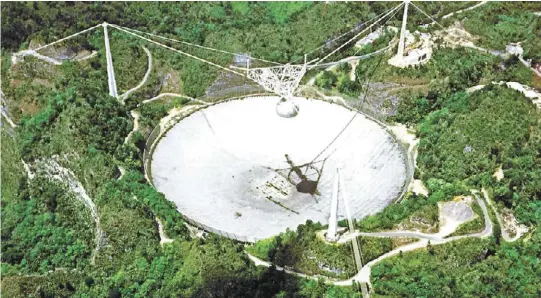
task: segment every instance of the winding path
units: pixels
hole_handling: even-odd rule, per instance
[[[354,61],[364,60],[384,52],[390,49],[395,45],[396,41],[391,41],[389,45],[381,49],[380,49],[368,54],[359,56],[352,56],[342,59],[338,61],[331,62],[318,64],[316,68],[333,67],[339,65],[339,64]]]
[[[12,55],[12,65],[14,65],[18,63],[21,59],[27,56],[33,56],[43,61],[56,65],[60,65],[63,63],[62,62],[56,59],[40,54],[34,50],[23,50]]]
[[[141,114],[134,109],[130,111],[130,115],[133,117],[134,121],[133,129],[130,132],[126,137],[124,141],[124,144],[127,144],[132,134],[138,130],[139,128],[139,120],[141,116]]]
[[[527,67],[539,77],[541,77],[541,72],[540,72],[536,69],[532,67],[531,67],[530,63],[526,62],[522,56],[518,56],[519,61],[525,66]]]
[[[389,45],[383,48],[368,54],[359,56],[353,56],[347,57],[338,61],[332,62],[324,63],[317,65],[317,68],[325,67],[327,72],[331,70],[337,66],[342,63],[357,62],[358,65],[358,61],[367,59],[391,49],[397,44],[397,41],[394,39],[389,42]],[[305,85],[310,86],[314,85],[315,81],[321,74],[320,73],[307,81]]]
[[[281,271],[304,278],[316,280],[319,278],[290,270],[280,266],[277,266],[269,262],[260,259],[247,252],[245,252],[250,260],[257,266],[261,266],[268,267],[274,266],[275,267],[277,271]]]
[[[443,16],[441,19],[445,19],[450,17],[456,14],[462,13],[462,12],[474,9],[488,3],[490,1],[482,1],[477,4],[467,8],[453,12]]]
[[[504,81],[496,82],[492,81],[491,84],[496,85],[504,85],[507,87],[522,93],[524,94],[524,96],[531,100],[533,104],[536,104],[537,108],[541,109],[541,93],[530,87],[526,85],[516,82],[502,82]],[[487,85],[477,85],[464,90],[469,94],[478,91],[484,88]]]
[[[518,60],[526,67],[532,71],[536,76],[541,77],[541,72],[531,66],[531,64],[524,59],[522,55],[511,54],[510,52],[506,52],[498,50],[488,49],[477,46],[471,41],[455,41],[447,38],[446,40],[451,43],[457,45],[477,50],[503,59],[507,59],[514,55],[517,56]]]
[[[383,260],[401,253],[427,247],[429,243],[433,246],[467,238],[485,238],[493,235],[493,225],[488,213],[488,210],[483,200],[480,199],[477,191],[471,191],[482,210],[485,222],[485,229],[478,233],[456,236],[444,238],[454,232],[458,226],[454,225],[453,229],[447,229],[443,227],[439,233],[433,234],[427,234],[414,231],[395,231],[367,233],[358,231],[350,235],[348,235],[344,242],[359,236],[378,237],[411,237],[421,239],[419,241],[398,247],[365,264],[359,272],[350,279],[337,281],[324,276],[315,277],[288,270],[282,267],[276,266],[277,270],[282,271],[302,277],[313,279],[322,278],[327,282],[339,286],[351,286],[354,282],[370,284],[371,268]],[[269,267],[274,264],[260,259],[248,253],[248,257],[257,266],[262,266]],[[453,223],[448,224],[453,226]]]
[[[83,61],[96,57],[98,54],[98,52],[96,51],[92,51],[91,53],[85,56],[74,59],[74,61],[78,62]]]
[[[344,281],[332,282],[336,285],[348,286],[353,284],[353,281],[360,282],[370,283],[371,268],[378,263],[385,259],[401,253],[427,247],[429,242],[432,245],[442,244],[457,240],[468,238],[483,238],[491,236],[493,233],[493,226],[489,216],[487,208],[483,200],[480,199],[476,193],[473,194],[482,210],[485,221],[485,229],[479,233],[457,236],[446,238],[445,237],[453,232],[456,228],[452,230],[448,230],[443,233],[431,234],[427,234],[409,231],[375,232],[377,233],[359,233],[359,236],[390,237],[411,237],[420,239],[420,241],[401,246],[369,262],[353,277]]]
[[[138,90],[145,84],[149,77],[152,70],[152,56],[150,52],[145,46],[142,47],[146,54],[148,59],[148,64],[147,70],[143,78],[139,84],[127,91],[123,94],[119,96],[119,100],[123,101],[132,93]],[[124,144],[126,144],[134,133],[140,129],[139,120],[141,115],[136,109],[130,110],[130,114],[134,120],[133,128],[124,140]],[[155,217],[155,221],[157,222],[160,239],[160,245],[163,247],[164,244],[173,242],[174,240],[167,237],[164,231],[164,227],[161,221],[158,217]],[[163,93],[155,97],[144,101],[140,104],[143,104],[154,101],[166,96],[179,97],[187,98],[191,100],[196,101],[203,104],[208,105],[208,103],[192,98],[183,95],[172,93]],[[169,111],[169,115],[165,117],[167,121],[161,121],[163,129],[166,122],[179,113],[184,110],[173,109]],[[117,180],[122,179],[126,171],[123,167],[119,165],[118,167],[121,174]]]
[[[171,239],[166,236],[163,225],[161,221],[158,217],[155,217],[155,219],[158,225],[158,229],[160,238],[160,245],[163,247],[164,244],[171,243],[175,240],[173,239]]]
[[[501,230],[501,234],[504,241],[509,242],[513,242],[521,238],[523,234],[529,229],[520,227],[513,223],[510,223],[511,227],[508,227],[505,221],[501,217],[496,207],[490,198],[486,189],[482,188],[481,191],[485,199],[493,211],[500,226]],[[508,228],[514,229],[516,232],[515,237],[511,237],[508,232]]]
[[[142,46],[142,47],[146,54],[148,59],[147,70],[143,78],[139,84],[127,91],[123,94],[119,96],[119,99],[124,100],[132,93],[136,91],[142,87],[145,84],[149,77],[152,69],[152,56],[149,50],[144,46]]]

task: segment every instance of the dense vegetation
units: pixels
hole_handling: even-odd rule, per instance
[[[528,59],[532,59],[534,64],[541,61],[541,50],[539,46],[541,42],[541,22],[534,12],[540,11],[539,3],[533,2],[521,2],[517,3],[505,2],[490,2],[479,9],[472,10],[464,13],[463,17],[465,21],[464,25],[467,31],[481,38],[477,42],[482,46],[491,49],[504,50],[507,44],[513,42],[513,43],[520,42],[524,50],[524,57]]]
[[[427,252],[417,252],[395,257],[384,261],[372,269],[374,290],[381,295],[408,297],[425,296],[451,297],[464,296],[538,297],[541,280],[534,272],[539,272],[539,262],[535,260],[541,251],[541,234],[534,228],[541,223],[541,206],[538,201],[541,196],[541,186],[538,179],[541,175],[541,115],[530,102],[517,92],[504,87],[489,84],[483,90],[468,94],[464,92],[447,92],[436,89],[432,95],[402,101],[397,118],[417,126],[421,138],[418,161],[418,176],[426,182],[431,193],[428,202],[444,184],[449,192],[436,201],[448,199],[459,193],[466,194],[471,188],[478,189],[482,187],[491,189],[496,202],[513,210],[521,222],[526,223],[534,229],[529,240],[508,244],[500,242],[499,229],[496,225],[494,241],[465,240],[440,246],[430,247]],[[389,227],[388,221],[399,220],[411,199],[407,199],[403,203],[387,208],[381,213],[360,222],[372,222],[375,227]],[[463,226],[456,234],[477,231],[483,224],[476,220]],[[505,177],[499,181],[493,178],[494,171],[501,165],[504,169]],[[428,71],[432,66],[423,67]]]
[[[454,242],[439,246],[433,246],[426,252],[415,252],[385,260],[372,270],[375,291],[383,295],[407,297],[429,296],[448,297],[538,297],[541,284],[538,274],[541,270],[539,261],[537,257],[541,251],[541,241],[539,233],[535,233],[529,241],[521,242],[514,244],[503,244],[499,246],[488,240],[471,239]]]
[[[308,220],[305,224],[299,225],[296,231],[287,231],[276,236],[258,242],[253,246],[247,248],[248,252],[261,259],[271,262],[276,265],[298,272],[311,275],[322,275],[337,279],[346,279],[352,277],[356,272],[355,262],[351,242],[341,243],[330,243],[324,240],[325,226]],[[363,253],[361,262],[366,263],[401,245],[417,240],[400,237],[396,238],[362,237],[357,240]]]
[[[185,100],[167,98],[140,107],[142,130],[123,143],[133,126],[129,112],[144,100],[166,91],[202,97],[220,74],[215,68],[147,44],[155,64],[147,83],[122,104],[108,95],[103,37],[100,29],[50,50],[55,55],[68,48],[74,51],[97,51],[97,57],[81,62],[67,62],[55,67],[31,57],[11,66],[11,52],[55,40],[105,21],[221,49],[244,53],[280,62],[293,61],[358,23],[373,17],[398,3],[358,3],[331,4],[304,2],[280,3],[248,2],[178,3],[2,2],[2,87],[9,113],[18,125],[14,130],[2,122],[2,192],[1,196],[2,242],[2,296],[19,297],[361,297],[356,288],[340,288],[253,265],[244,252],[244,245],[212,234],[206,239],[191,237],[174,205],[147,183],[142,173],[141,155],[145,137],[167,110],[185,104]],[[515,80],[533,86],[531,73],[514,59],[502,62],[490,56],[466,49],[436,49],[430,64],[412,69],[381,67],[373,80],[427,84],[428,92],[413,91],[405,95],[393,120],[416,127],[421,138],[417,175],[429,187],[429,198],[408,194],[403,201],[357,223],[364,231],[388,230],[422,212],[428,222],[436,223],[435,204],[484,186],[489,189],[498,205],[510,207],[521,221],[533,228],[528,240],[505,244],[496,237],[485,240],[473,239],[443,245],[387,259],[372,270],[374,293],[394,297],[423,296],[540,297],[541,232],[535,228],[541,223],[541,125],[539,112],[519,94],[504,87],[491,86],[470,95],[463,92],[465,88],[495,80]],[[249,248],[254,255],[309,273],[329,274],[329,269],[340,269],[334,275],[350,275],[354,270],[349,246],[329,246],[313,234],[324,227],[310,223]],[[539,21],[523,11],[534,4],[491,3],[467,13],[466,28],[481,37],[481,45],[500,49],[511,39],[524,39],[525,56],[539,61]],[[38,171],[34,179],[28,179],[20,160],[30,163],[59,157],[62,166],[71,169],[96,204],[106,241],[92,259],[95,242],[95,225],[89,211],[73,192]],[[115,29],[110,30],[120,91],[124,91],[137,84],[146,71],[147,59],[140,42]],[[357,81],[350,81],[348,65],[341,65],[335,73],[324,73],[317,85],[356,97],[370,69],[387,58],[362,60],[356,70]],[[366,249],[365,262],[393,249],[397,244],[388,239],[359,238],[362,248]],[[417,4],[431,14],[441,16],[472,3],[426,3]],[[173,243],[161,246],[156,218],[162,222]],[[231,57],[205,52],[207,58],[223,65],[232,61]],[[409,27],[428,22],[423,15],[413,12]],[[498,182],[491,176],[500,164],[506,177]],[[182,50],[201,55],[201,50],[180,46]],[[346,48],[339,56],[354,54],[358,49]],[[119,165],[127,170],[120,180]],[[387,35],[376,47],[389,43]],[[463,229],[476,229],[478,221]],[[388,23],[397,27],[398,17]],[[330,50],[326,47],[314,57]]]
[[[335,71],[323,71],[322,74],[317,77],[315,82],[317,86],[326,89],[333,89],[343,94],[350,96],[358,97],[362,87],[357,80],[351,80],[350,75],[351,70],[351,66],[347,63],[341,63]]]
[[[353,258],[353,252],[349,243],[342,245],[335,245],[327,244],[320,236],[316,236],[316,232],[323,230],[324,228],[321,224],[308,221],[303,225],[299,225],[296,231],[287,231],[279,235],[257,243],[254,247],[249,248],[248,251],[261,258],[272,262],[277,265],[292,269],[299,272],[312,275],[326,275],[343,279],[353,276],[355,272],[355,264]]]
[[[528,241],[505,244],[499,238],[499,226],[495,225],[494,240],[486,241],[471,239],[439,246],[430,246],[428,251],[401,255],[384,261],[371,270],[375,292],[384,296],[401,297],[435,296],[442,297],[466,296],[537,297],[541,279],[533,272],[539,272],[539,262],[534,261],[541,251],[540,233],[536,229],[540,222],[541,174],[541,115],[532,104],[519,93],[507,88],[490,84],[491,81],[516,81],[535,87],[534,75],[529,70],[519,65],[515,57],[503,62],[491,56],[467,49],[436,49],[430,62],[424,66],[401,70],[387,67],[380,68],[375,75],[375,81],[406,83],[421,82],[429,86],[428,91],[411,91],[403,94],[397,114],[390,119],[416,127],[421,140],[415,177],[423,180],[429,189],[429,199],[409,194],[400,204],[390,206],[380,213],[366,218],[358,223],[360,229],[368,231],[390,229],[413,215],[416,211],[442,200],[451,200],[455,195],[468,194],[471,189],[487,188],[498,204],[512,209],[521,222],[528,224],[534,231]],[[356,76],[362,79],[380,60],[374,58],[359,62]],[[476,232],[483,228],[483,221],[479,218],[460,227],[455,235]],[[483,90],[468,95],[464,89],[479,84],[488,84]],[[499,181],[492,177],[499,165],[504,168],[505,178]],[[477,30],[491,30],[491,26],[477,26]],[[494,10],[497,4],[491,3],[486,7]],[[478,18],[470,18],[473,23]]]
[[[421,139],[418,161],[422,179],[426,181],[444,181],[448,183],[463,182],[475,187],[484,186],[494,187],[496,200],[516,209],[520,218],[525,222],[533,223],[539,221],[531,203],[539,197],[540,185],[535,177],[539,177],[540,171],[541,126],[539,113],[528,100],[522,98],[519,93],[504,87],[489,85],[485,89],[471,94],[457,93],[450,96],[444,101],[441,108],[428,114],[421,123],[419,128]],[[497,183],[492,176],[499,165],[503,166],[506,177]]]
[[[243,252],[243,246],[230,240],[213,236],[206,240],[191,239],[175,207],[146,183],[141,173],[141,135],[136,133],[126,145],[123,140],[132,127],[128,112],[144,99],[154,96],[159,92],[176,92],[194,96],[202,94],[218,73],[206,66],[150,46],[155,67],[145,87],[130,97],[124,107],[107,94],[104,47],[100,30],[88,34],[76,41],[88,40],[81,46],[61,45],[51,50],[52,55],[62,52],[63,47],[99,52],[97,57],[80,63],[70,62],[54,67],[28,56],[24,62],[11,67],[9,51],[56,39],[104,20],[149,31],[157,30],[162,34],[180,34],[189,41],[214,45],[213,40],[245,40],[244,35],[259,56],[283,59],[283,54],[290,46],[268,37],[289,36],[293,34],[275,31],[275,24],[292,22],[297,25],[277,27],[287,31],[298,30],[303,21],[297,22],[294,15],[302,13],[314,19],[320,16],[322,6],[307,3],[286,5],[264,4],[251,5],[218,3],[199,5],[184,3],[174,6],[181,9],[175,12],[162,4],[24,3],[2,3],[2,88],[8,100],[9,112],[19,125],[14,131],[3,125],[2,132],[2,294],[11,297],[65,297],[74,295],[96,297],[145,296],[150,294],[161,297],[271,297],[275,295],[293,297],[354,297],[359,295],[355,289],[337,288],[299,278],[269,269],[255,268]],[[95,264],[91,264],[95,241],[94,224],[86,207],[77,199],[75,194],[38,173],[34,180],[27,180],[20,161],[22,157],[29,164],[54,156],[71,156],[61,164],[72,170],[96,204],[106,241],[96,255]],[[138,83],[146,69],[147,59],[138,42],[117,31],[110,30],[120,91],[125,90]],[[143,126],[153,126],[168,108],[181,105],[184,101],[165,99],[140,108]],[[164,223],[166,234],[176,241],[160,248],[156,217]],[[326,11],[329,20],[344,11],[344,7],[336,6]],[[310,47],[327,37],[319,31],[311,32],[320,39],[307,38]],[[344,23],[338,23],[326,29],[328,35],[343,29]],[[232,42],[219,45],[231,50],[247,49]],[[156,89],[169,74],[171,89]],[[117,165],[123,166],[127,170],[121,180],[115,180],[119,175]],[[261,24],[257,34],[242,28],[252,28],[254,22]],[[174,23],[159,25],[166,13]],[[237,22],[243,15],[252,16],[248,23]],[[118,15],[132,15],[134,20],[118,19]],[[267,44],[280,45],[272,50],[263,50]],[[358,12],[364,14],[369,12],[364,5]],[[139,15],[139,23],[146,27],[138,27],[135,15]],[[201,16],[211,16],[201,23]],[[96,21],[80,17],[92,16]]]

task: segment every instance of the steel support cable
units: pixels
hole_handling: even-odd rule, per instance
[[[203,112],[203,115],[204,119],[212,134],[215,138],[215,144],[210,143],[209,145],[214,148],[219,150],[228,155],[241,162],[251,164],[254,166],[260,167],[268,170],[272,170],[270,167],[262,165],[252,160],[246,159],[239,157],[225,148],[221,143],[220,139],[215,133],[207,119],[205,114]],[[182,127],[179,129],[186,132],[193,137],[199,137],[202,135],[193,132],[190,130]],[[204,110],[199,110],[202,111]]]
[[[238,72],[228,69],[224,67],[190,54],[184,52],[162,44],[157,42],[141,36],[137,34],[126,30],[115,25],[110,25],[117,29],[125,32],[134,36],[155,44],[177,52],[200,61],[217,67],[225,70],[239,75],[244,76],[244,75]],[[224,148],[220,146],[212,146],[221,150],[239,160],[250,163],[263,168],[269,169],[268,167],[258,164],[252,161],[242,159],[233,154],[229,152]],[[211,128],[211,132],[215,135],[213,130]],[[203,112],[203,114],[206,120],[206,117]],[[187,131],[194,136],[191,132]],[[208,119],[207,122],[208,125]]]
[[[360,109],[362,105],[366,99],[368,92],[368,85],[375,72],[381,63],[384,56],[381,56],[381,57],[369,76],[368,76],[366,81],[362,89],[360,90],[365,90],[363,98],[359,102],[356,108],[356,112],[344,127],[330,143],[317,155],[316,156],[311,162],[313,162],[323,154],[340,136],[347,128],[353,121],[360,112]],[[390,19],[388,19],[382,26],[386,24],[389,20]],[[402,5],[398,6],[399,7]]]
[[[396,7],[392,10],[380,18],[372,24],[360,32],[343,44],[327,55],[318,61],[314,66],[315,67],[316,66],[332,55],[338,51],[357,38],[366,31],[372,27],[380,21],[389,15],[396,10],[400,9],[404,3],[402,3]]]
[[[411,2],[410,3],[411,5],[419,11],[426,16],[436,24],[442,28],[444,30],[446,30],[446,28],[438,22],[432,17],[425,12],[420,8]],[[469,34],[469,33],[461,29],[458,29],[458,30],[463,32]],[[458,36],[448,33],[450,35],[454,35],[452,36],[456,37]]]
[[[213,128],[207,116],[204,111],[204,109],[200,109],[199,112],[201,112],[202,116],[210,131],[215,138],[215,144],[209,144],[210,146],[215,148],[230,156],[238,161],[250,164],[256,167],[258,167],[281,174],[278,171],[285,171],[293,169],[291,167],[275,169],[268,166],[263,165],[251,159],[242,158],[231,152],[227,149],[223,145]],[[312,161],[308,163],[296,166],[300,168],[305,167],[308,169],[309,166],[318,163],[323,163],[335,152],[333,151],[324,158],[324,159],[316,161]],[[191,130],[181,127],[180,129],[186,132],[193,137],[199,137],[200,135],[192,132]]]
[[[348,198],[345,188],[345,183],[342,175],[340,169],[338,169],[339,185],[339,194],[341,194],[343,200],[347,218],[348,224],[348,228],[350,233],[354,233],[354,221],[352,217],[351,211],[349,207]],[[354,258],[355,262],[358,272],[362,270],[363,266],[362,257],[362,251],[357,237],[354,237],[351,241]],[[366,283],[361,283],[361,290],[363,297],[369,297],[368,291]]]
[[[210,146],[222,151],[226,154],[241,162],[252,164],[254,166],[260,167],[269,170],[275,171],[275,170],[267,166],[261,164],[255,161],[250,159],[246,159],[239,157],[225,148],[213,128],[203,108],[194,112],[201,112],[204,121],[215,139],[214,140],[216,144],[210,144]],[[181,127],[180,129],[187,132],[189,134],[194,137],[198,137],[201,135],[192,132],[191,130]]]
[[[393,15],[388,19],[390,19],[394,18],[396,15],[400,10],[396,10]],[[362,48],[360,49],[356,52],[355,53],[353,56],[357,55],[362,49]],[[389,46],[385,47],[387,48],[391,47]]]
[[[351,56],[347,58],[338,61],[332,62],[323,63],[316,66],[307,67],[309,68],[307,69],[322,68],[337,65],[342,63],[346,63],[350,61],[360,60],[364,60],[370,58],[370,57],[378,55],[384,52],[390,48],[395,45],[389,45],[381,49],[379,49],[371,53],[365,55],[359,56]]]
[[[354,28],[348,31],[329,41],[329,43],[335,42],[337,40],[345,36],[346,35],[351,33],[357,30],[357,27],[356,25]],[[358,27],[362,27],[369,23],[375,19],[388,12],[391,10],[395,9],[394,8],[390,8],[382,13],[363,23],[359,26]],[[321,49],[326,46],[326,45],[328,42],[326,42],[324,44],[313,50],[306,53],[304,54],[307,55],[308,55],[316,51]],[[293,63],[303,58],[301,56],[290,63]]]
[[[335,150],[332,152],[326,157],[320,160],[303,164],[296,166],[300,168],[312,165],[317,163],[321,163],[324,162],[333,154]],[[292,168],[290,167],[286,167],[288,168],[283,168],[273,169],[276,171],[282,171],[289,170]]]
[[[345,183],[341,172],[339,168],[338,169],[339,186],[338,191],[342,198],[344,205],[344,207],[348,224],[349,232],[353,234],[355,229],[354,224],[354,220],[349,206],[348,197],[346,191]],[[352,243],[354,247],[354,257],[357,269],[359,271],[363,268],[362,256],[362,252],[359,246],[357,241],[357,237],[352,238]]]
[[[241,76],[246,77],[245,75],[241,73],[225,67],[215,63],[185,52],[171,47],[160,43],[132,32],[124,29],[115,25],[109,24],[112,27],[127,33],[144,40],[157,45],[176,52],[204,63],[217,67],[221,69]]]
[[[94,26],[76,33],[69,36],[65,37],[53,42],[42,46],[38,48],[33,50],[34,51],[36,52],[44,48],[51,46],[55,44],[71,38],[97,28],[98,27],[103,25],[101,24],[99,24]]]
[[[324,153],[342,134],[349,126],[360,112],[360,109],[366,98],[369,91],[368,89],[368,85],[375,72],[381,63],[381,60],[382,62],[384,56],[379,56],[381,57],[369,76],[366,81],[364,86],[361,90],[365,89],[364,95],[362,99],[363,100],[360,100],[356,108],[355,114],[352,117],[346,124],[342,129],[331,141],[313,160],[310,162],[312,163]]]
[[[191,43],[162,36],[146,32],[141,31],[134,29],[116,25],[113,25],[122,28],[126,30],[136,32],[142,34],[148,35],[173,42],[181,43],[190,46],[196,47],[207,50],[212,51],[218,52],[231,55],[237,55],[239,54],[223,50],[208,47]],[[283,64],[277,62],[271,61],[265,59],[257,58],[247,55],[245,56],[248,57],[248,58],[274,64],[277,65],[281,65]]]
[[[410,3],[411,5],[426,16],[436,24],[440,26],[441,28],[446,29],[432,17],[425,12],[420,8],[411,2]]]

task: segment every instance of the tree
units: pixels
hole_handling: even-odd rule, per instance
[[[325,89],[329,89],[336,84],[336,83],[338,79],[336,75],[331,71],[324,71],[321,75],[316,78],[316,85],[320,87]]]

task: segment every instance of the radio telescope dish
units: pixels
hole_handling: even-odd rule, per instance
[[[337,168],[341,169],[353,217],[358,219],[380,211],[403,193],[407,172],[405,154],[392,135],[381,125],[360,114],[317,161],[311,163],[313,158],[334,139],[356,112],[335,104],[322,101],[296,97],[295,102],[303,112],[286,119],[274,111],[276,103],[285,104],[278,95],[229,101],[213,105],[195,112],[180,121],[165,134],[156,146],[152,157],[151,174],[154,186],[176,205],[179,211],[192,222],[206,229],[234,239],[251,242],[272,236],[310,220],[326,224],[330,211],[333,179]],[[338,204],[338,219],[346,217],[344,207]],[[293,110],[284,108],[285,115]]]

